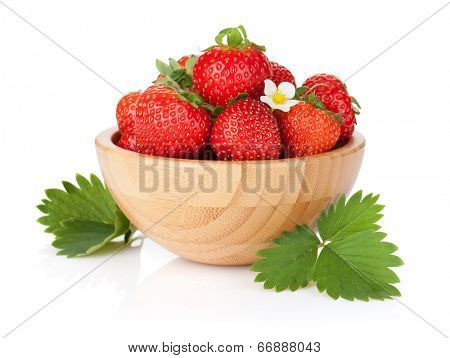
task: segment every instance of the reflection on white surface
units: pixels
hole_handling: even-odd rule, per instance
[[[268,322],[294,325],[298,322],[339,326],[343,324],[367,326],[376,321],[386,321],[391,322],[396,318],[392,313],[400,308],[394,301],[378,302],[350,302],[343,300],[334,301],[326,295],[319,293],[314,286],[293,292],[287,291],[277,293],[272,290],[263,290],[262,284],[253,282],[255,275],[247,266],[215,266],[195,263],[174,256],[150,240],[146,239],[134,242],[132,246],[123,250],[89,276],[71,295],[83,292],[83,286],[95,289],[95,297],[104,291],[111,298],[115,297],[122,301],[118,308],[118,317],[123,319],[152,321],[183,322],[187,324],[195,321],[206,322],[216,321],[224,323],[240,322],[246,324]],[[50,277],[70,283],[111,255],[113,251],[104,251],[97,255],[76,259],[68,259],[48,254],[41,264]],[[93,296],[86,301],[93,303]],[[104,303],[104,297],[97,299]]]
[[[74,298],[71,305],[100,307],[106,317],[114,310],[116,318],[133,321],[142,321],[161,330],[170,330],[170,326],[185,327],[189,330],[195,322],[205,323],[203,329],[213,329],[214,324],[236,331],[235,323],[239,323],[240,329],[244,331],[250,327],[265,331],[267,327],[297,327],[300,323],[307,332],[320,331],[322,326],[326,326],[331,330],[341,330],[345,327],[358,326],[363,330],[375,324],[382,326],[390,323],[394,329],[399,314],[405,314],[396,301],[376,302],[350,302],[343,300],[334,301],[324,294],[319,293],[314,286],[293,292],[287,291],[277,293],[272,290],[264,290],[261,284],[253,282],[255,275],[247,266],[215,266],[195,263],[179,258],[163,249],[149,239],[135,241],[131,247],[123,250],[98,269],[69,294]],[[54,281],[72,282],[110,256],[112,252],[106,251],[94,256],[77,259],[68,259],[49,253],[40,265]],[[65,306],[64,311],[72,310]],[[159,322],[156,326],[151,322]]]
[[[180,258],[176,258],[148,276],[125,300],[124,308],[129,314],[144,318],[148,315],[153,318],[168,319],[178,319],[189,320],[195,318],[196,320],[209,319],[213,314],[231,318],[236,309],[236,305],[242,308],[251,303],[254,290],[252,279],[254,275],[246,266],[240,267],[228,267],[204,265],[190,262]]]
[[[253,282],[256,273],[250,271],[248,266],[215,266],[200,264],[176,258],[149,275],[132,291],[126,296],[121,309],[120,316],[132,319],[188,321],[211,321],[230,322],[281,321],[294,323],[299,320],[303,322],[311,321],[329,323],[330,317],[336,326],[344,321],[365,325],[373,319],[388,319],[390,309],[395,302],[373,302],[369,305],[364,302],[335,301],[323,294],[319,294],[315,286],[294,292],[286,291],[278,293],[272,290],[263,290],[262,285]],[[384,311],[384,318],[379,317]]]
[[[103,265],[99,267],[91,274],[86,282],[91,286],[99,286],[102,284],[114,284],[118,292],[133,290],[136,286],[141,270],[140,252],[143,245],[143,238],[138,238],[130,246],[125,248],[120,253],[114,254],[123,246],[123,242],[114,242],[105,248],[101,249],[91,256],[72,258],[67,258],[63,256],[55,256],[56,249],[52,247],[45,248],[40,252],[46,256],[39,265],[47,272],[49,278],[62,278],[68,282],[73,282],[78,279],[81,275],[86,273],[113,255],[115,255]],[[60,268],[64,265],[64,269]]]

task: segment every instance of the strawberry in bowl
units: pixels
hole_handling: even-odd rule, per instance
[[[193,82],[199,93],[206,101],[215,106],[226,106],[230,100],[234,99],[241,93],[246,93],[250,96],[258,99],[261,93],[264,80],[271,77],[272,73],[272,68],[270,63],[264,53],[265,47],[254,44],[247,39],[247,33],[242,25],[237,28],[228,28],[221,31],[216,37],[216,45],[206,50],[198,59],[193,68]],[[227,45],[222,41],[227,39]]]
[[[276,62],[271,61],[272,75],[270,78],[277,86],[281,84],[283,82],[287,82],[292,84],[296,86],[295,78],[291,71],[287,68],[281,65]]]
[[[310,77],[304,81],[302,86],[308,89],[309,93],[314,93],[317,98],[321,101],[326,109],[340,115],[342,118],[340,126],[340,132],[339,141],[343,143],[347,142],[353,133],[356,121],[356,117],[359,113],[360,106],[357,100],[349,95],[345,84],[336,76],[328,74],[319,74]]]
[[[275,118],[269,108],[262,103],[252,99],[244,99],[230,106],[220,114],[213,125],[211,137],[211,143],[212,147],[220,160],[249,160],[278,159],[281,151],[281,142],[279,130]]]
[[[150,87],[143,93],[132,93],[124,97],[119,103],[117,111],[117,117],[119,128],[126,139],[119,141],[119,146],[144,154],[184,158],[197,157],[204,148],[209,138],[211,127],[211,121],[208,112],[202,108],[197,108],[188,101],[182,99],[176,91],[161,84],[157,84]]]

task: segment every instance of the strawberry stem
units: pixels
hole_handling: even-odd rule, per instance
[[[238,27],[232,28],[226,28],[220,31],[215,38],[215,41],[218,47],[226,47],[230,48],[241,49],[251,47],[258,49],[261,51],[266,51],[265,46],[258,45],[254,43],[249,41],[247,37],[247,33],[243,25],[239,25]],[[217,46],[211,46],[204,51],[207,51]],[[226,44],[223,43],[226,38]]]

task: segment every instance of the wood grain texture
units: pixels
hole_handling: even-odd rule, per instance
[[[321,210],[343,193],[349,193],[356,179],[363,159],[365,140],[361,134],[355,133],[346,145],[329,152],[309,157],[261,161],[237,161],[233,162],[177,159],[148,156],[125,150],[116,146],[118,135],[116,128],[111,128],[99,134],[96,140],[97,155],[105,181],[118,205],[135,226],[149,237],[167,249],[184,258],[203,263],[223,265],[240,265],[253,263],[257,259],[255,252],[271,245],[271,240],[285,230],[292,230],[296,223],[313,225]]]

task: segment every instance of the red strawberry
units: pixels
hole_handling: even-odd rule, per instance
[[[136,151],[136,142],[134,134],[129,132],[126,132],[122,134],[117,144],[118,146],[128,150],[135,151]]]
[[[213,126],[211,136],[211,145],[220,160],[247,160],[270,159],[276,159],[280,156],[281,146],[280,135],[275,118],[269,108],[261,102],[251,99],[241,100],[225,109],[217,118]]]
[[[178,93],[171,89],[161,84],[157,84],[148,88],[140,97],[137,103],[135,128],[131,138],[133,144],[134,142],[135,151],[147,154],[171,157],[196,157],[205,146],[211,130],[211,120],[206,110],[202,108],[196,108],[186,100],[181,99]],[[130,141],[130,139],[124,138],[124,140]]]
[[[287,112],[275,111],[276,116],[280,130],[281,138],[289,157],[301,157],[307,155],[313,155],[328,151],[334,147],[338,140],[340,132],[338,121],[333,117],[322,110],[318,109],[307,103],[303,102],[299,102]]]
[[[261,94],[264,84],[264,80],[271,77],[271,67],[269,61],[262,51],[264,48],[256,45],[248,41],[244,27],[223,29],[216,38],[217,46],[210,49],[200,56],[194,66],[193,71],[193,79],[194,85],[201,97],[210,103],[215,106],[226,106],[229,100],[234,98],[241,93],[247,93],[252,97],[256,98]],[[228,44],[225,46],[222,41],[226,35]]]
[[[136,103],[139,98],[141,94],[140,92],[132,92],[122,97],[118,104],[116,110],[116,116],[119,129],[120,132],[123,133],[130,131],[134,128],[135,118]]]
[[[291,83],[295,86],[296,86],[295,79],[292,73],[285,67],[275,62],[271,61],[270,63],[272,68],[272,75],[271,79],[277,86],[281,83],[283,82],[287,82]]]
[[[354,130],[355,118],[355,113],[360,113],[352,107],[352,100],[347,91],[345,84],[335,76],[327,74],[318,74],[307,79],[302,86],[308,87],[322,102],[327,109],[342,116],[341,131],[339,140],[342,142],[347,142]]]
[[[183,68],[187,67],[186,66],[187,61],[188,61],[191,56],[192,55],[186,55],[182,57],[178,60],[179,65]]]
[[[310,77],[304,81],[303,86],[305,86],[309,88],[311,88],[316,85],[321,84],[326,85],[332,87],[336,87],[344,89],[346,89],[345,85],[339,78],[335,76],[330,74],[326,74],[322,73],[323,74],[317,74]]]

